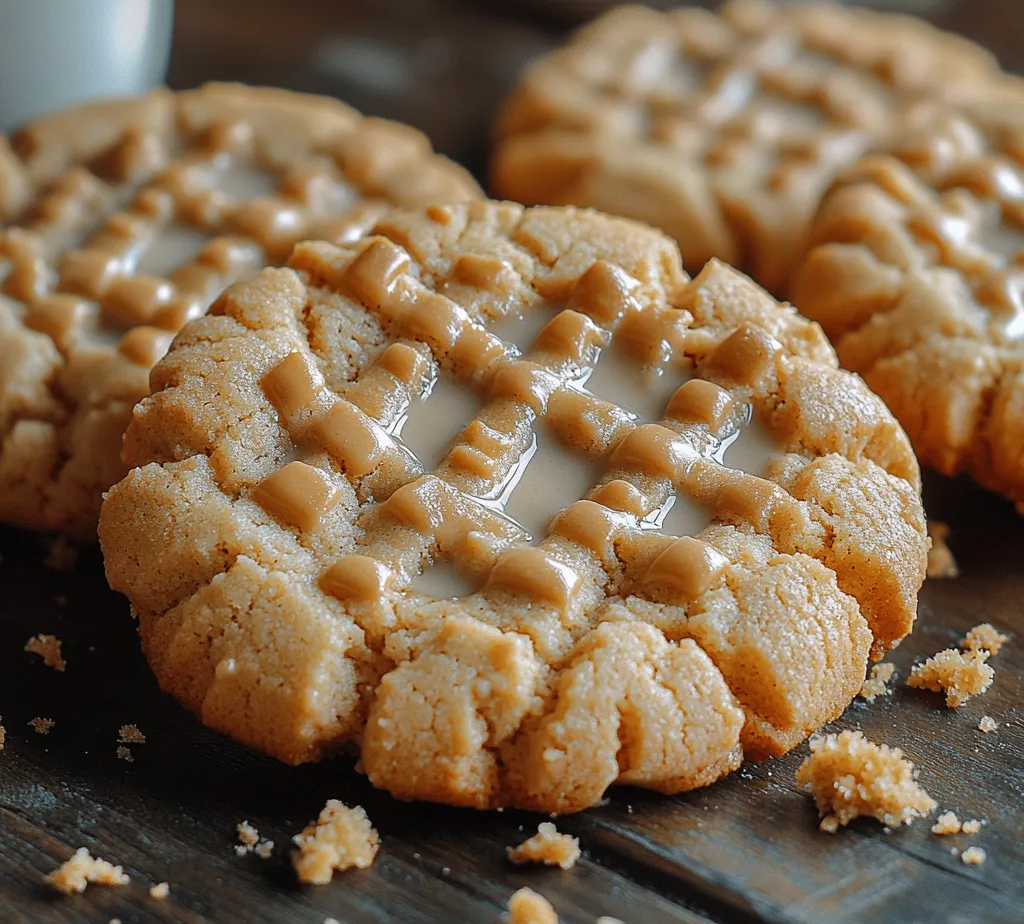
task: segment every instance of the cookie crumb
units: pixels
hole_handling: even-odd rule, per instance
[[[962,862],[967,865],[979,865],[984,864],[987,858],[985,850],[980,847],[970,847],[963,851],[961,858]]]
[[[888,695],[890,691],[888,685],[895,675],[895,665],[891,663],[882,663],[874,665],[871,669],[870,675],[865,681],[858,696],[872,703],[876,697]]]
[[[810,754],[796,772],[796,785],[813,796],[822,819],[820,829],[831,834],[858,816],[872,816],[887,826],[894,828],[930,813],[936,808],[936,803],[917,782],[913,763],[906,759],[900,749],[874,743],[858,731],[844,731],[840,733],[813,737],[810,742]]]
[[[43,563],[46,568],[60,572],[72,571],[77,563],[79,552],[77,544],[63,536],[59,536],[50,542],[48,551]]]
[[[119,733],[119,741],[125,744],[141,744],[146,743],[146,736],[141,732],[137,726],[133,724],[121,726]]]
[[[253,851],[258,844],[259,840],[259,834],[257,829],[246,820],[236,825],[237,836],[239,843],[234,848],[237,856],[243,856]]]
[[[512,895],[508,903],[509,913],[508,924],[558,924],[558,917],[550,903],[541,895],[524,886]]]
[[[161,882],[154,885],[149,889],[149,893],[152,898],[158,900],[162,900],[166,899],[169,893],[169,883],[165,882]]]
[[[122,746],[118,746],[116,750],[117,758],[124,760],[129,763],[135,761],[129,748]]]
[[[328,800],[317,821],[309,825],[292,839],[298,848],[293,855],[293,865],[300,881],[304,883],[325,884],[330,882],[335,870],[344,870],[354,867],[367,869],[373,862],[379,847],[379,837],[362,806],[348,807],[338,800]]]
[[[951,648],[939,652],[921,664],[915,665],[907,682],[908,687],[946,693],[946,705],[951,708],[959,708],[973,696],[980,695],[989,689],[994,677],[994,669],[987,663],[988,651],[970,651],[966,654]]]
[[[969,651],[987,651],[990,656],[995,656],[1009,639],[1008,635],[1001,633],[988,623],[982,623],[972,628],[965,636],[960,646]]]
[[[515,848],[506,847],[509,860],[514,864],[539,863],[560,867],[567,870],[575,865],[580,856],[579,842],[577,838],[558,832],[555,825],[550,822],[544,822],[539,824],[537,833]]]
[[[5,743],[6,731],[3,725],[0,723],[0,751],[4,750]],[[2,720],[2,716],[0,716],[0,720]]]
[[[61,654],[62,641],[55,636],[47,634],[38,634],[27,641],[24,647],[25,651],[36,654],[42,657],[45,665],[59,672],[66,672],[66,663]]]
[[[268,839],[262,841],[255,846],[253,850],[257,857],[264,860],[268,859],[272,856],[275,845],[274,841]]]
[[[951,579],[959,577],[960,572],[956,560],[946,542],[951,532],[950,528],[947,524],[937,521],[929,521],[927,525],[928,536],[931,540],[931,547],[928,552],[926,571],[927,578],[938,579]]]
[[[984,733],[990,733],[997,732],[999,727],[999,723],[991,717],[987,715],[984,715],[979,722],[978,727],[979,730]]]
[[[936,821],[931,828],[932,833],[942,836],[952,835],[960,833],[962,829],[961,823],[955,812],[947,811],[938,816]]]
[[[83,892],[89,884],[112,886],[122,886],[129,884],[129,878],[120,865],[114,865],[101,858],[93,858],[87,848],[80,846],[73,856],[45,877],[44,881],[66,895]]]
[[[961,829],[964,834],[971,835],[979,833],[982,827],[982,822],[977,819],[970,819],[963,822]]]
[[[28,722],[39,735],[48,735],[55,725],[55,719],[40,717],[35,717]]]

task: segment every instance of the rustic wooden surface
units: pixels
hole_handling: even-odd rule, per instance
[[[0,755],[0,923],[225,921],[321,923],[328,916],[344,922],[497,922],[512,891],[526,884],[550,897],[565,922],[581,924],[609,914],[632,924],[719,922],[1024,922],[1024,616],[1024,523],[1007,505],[967,484],[927,479],[928,513],[951,524],[962,578],[925,584],[917,630],[892,657],[903,680],[914,661],[956,642],[967,628],[986,619],[1016,637],[993,662],[998,674],[992,691],[958,711],[946,710],[938,696],[897,687],[891,699],[855,704],[837,724],[902,747],[920,764],[922,781],[944,809],[988,820],[980,836],[938,838],[923,823],[891,834],[866,821],[830,837],[816,832],[816,812],[791,782],[805,749],[740,773],[704,791],[672,799],[630,790],[613,792],[606,806],[558,821],[560,829],[579,836],[586,856],[573,871],[511,867],[503,855],[543,818],[516,812],[482,814],[433,806],[400,804],[370,788],[347,759],[292,770],[207,732],[158,691],[142,659],[124,601],[106,589],[96,551],[85,551],[73,572],[45,568],[45,543],[36,536],[0,528],[0,708],[8,745]],[[212,78],[232,78],[333,93],[370,112],[404,119],[428,131],[442,150],[481,170],[490,111],[524,60],[554,43],[566,23],[601,4],[589,0],[443,3],[427,0],[334,3],[327,0],[180,0],[170,82],[181,87]],[[342,874],[328,887],[298,888],[287,864],[285,845],[329,797],[364,804],[383,837],[382,851],[372,869]],[[1024,5],[1012,0],[907,1],[908,7],[987,42],[1010,67],[1021,65]],[[72,899],[53,896],[41,878],[80,845],[125,866],[133,881],[126,889],[93,888]],[[234,825],[245,818],[279,845],[272,860],[234,856]],[[38,631],[62,637],[68,670],[58,675],[21,648]],[[149,741],[131,747],[134,763],[116,759],[118,728],[138,723]],[[988,862],[967,867],[950,850],[972,844],[986,848]],[[163,903],[148,897],[148,885],[169,880],[171,896]],[[976,727],[983,713],[1000,721],[999,733],[983,735]],[[57,723],[45,738],[27,725],[35,715]]]

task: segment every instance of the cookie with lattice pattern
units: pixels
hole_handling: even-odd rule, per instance
[[[492,181],[495,194],[529,204],[584,205],[649,222],[676,238],[691,273],[715,256],[744,269],[774,293],[784,293],[795,262],[803,250],[807,224],[831,179],[872,145],[934,109],[937,100],[971,96],[1003,79],[993,58],[980,47],[914,19],[825,3],[770,3],[763,0],[733,0],[715,14],[695,7],[659,12],[640,7],[619,7],[581,30],[569,43],[528,68],[497,122]]]
[[[108,577],[133,603],[147,656],[162,686],[211,726],[291,763],[311,759],[356,741],[369,779],[400,797],[483,807],[513,804],[557,812],[587,807],[615,782],[673,792],[708,784],[742,761],[783,753],[840,713],[861,688],[868,657],[879,657],[909,632],[924,571],[926,543],[916,461],[897,422],[857,376],[841,370],[821,330],[726,265],[714,261],[690,281],[673,241],[646,226],[588,211],[479,203],[393,215],[356,243],[300,243],[285,269],[269,270],[228,290],[205,317],[188,325],[153,373],[154,394],[136,406],[125,453],[135,469],[107,495],[99,524]]]
[[[965,108],[901,138],[887,150],[866,157],[840,179],[826,197],[813,229],[812,246],[794,282],[794,297],[805,314],[821,322],[832,338],[843,364],[863,375],[903,423],[922,463],[949,475],[967,471],[983,484],[1008,496],[1024,512],[1024,95]]]
[[[363,234],[393,204],[409,206],[477,198],[477,185],[459,167],[432,153],[428,140],[410,127],[363,117],[337,100],[226,84],[175,94],[161,90],[146,96],[71,109],[29,124],[9,140],[0,137],[0,336],[0,521],[93,540],[102,493],[128,471],[120,459],[121,440],[134,404],[148,393],[148,374],[178,329],[202,312],[227,284],[262,266],[283,261],[296,241],[308,236],[344,241]]]

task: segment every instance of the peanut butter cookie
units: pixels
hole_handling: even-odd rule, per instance
[[[805,243],[806,229],[822,195],[836,173],[893,130],[925,116],[942,99],[961,98],[1002,78],[994,59],[982,48],[914,19],[824,3],[770,3],[763,0],[738,0],[725,4],[717,14],[693,7],[661,12],[630,6],[615,9],[578,32],[572,41],[529,68],[498,119],[492,174],[494,193],[529,204],[568,204],[589,206],[655,224],[677,239],[691,273],[715,256],[744,269],[769,290],[782,294]]]
[[[862,374],[904,424],[921,462],[948,475],[966,471],[984,485],[1007,496],[1024,512],[1024,92],[986,105],[968,106],[896,141],[886,152],[867,156],[839,180],[824,201],[813,230],[812,247],[793,284],[793,296],[803,312],[820,322],[831,336],[844,365]]]
[[[316,758],[356,741],[369,780],[403,799],[427,799],[482,808],[511,804],[558,813],[591,806],[615,782],[674,792],[710,783],[742,761],[783,753],[841,712],[862,687],[869,653],[877,658],[910,631],[925,567],[926,543],[916,461],[897,422],[857,376],[841,370],[820,328],[718,261],[690,281],[673,241],[650,228],[586,210],[477,203],[394,214],[358,242],[299,244],[285,269],[268,270],[227,290],[204,318],[189,323],[153,374],[154,394],[136,407],[124,450],[134,469],[106,498],[99,527],[109,581],[132,601],[147,656],[161,684],[211,726],[291,763]]]
[[[93,541],[102,493],[128,471],[120,459],[121,441],[134,404],[148,393],[148,374],[178,329],[202,312],[226,284],[263,265],[282,262],[298,239],[312,235],[338,242],[360,236],[393,204],[420,205],[478,197],[477,186],[459,167],[432,153],[427,139],[411,128],[361,116],[336,100],[225,84],[177,94],[162,90],[143,97],[84,106],[33,122],[8,141],[0,136],[0,314],[0,521]]]

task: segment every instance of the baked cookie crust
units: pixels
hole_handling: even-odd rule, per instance
[[[161,90],[145,96],[81,106],[32,122],[8,140],[0,137],[0,384],[0,521],[94,542],[101,493],[128,471],[120,459],[121,440],[134,404],[148,393],[148,373],[179,328],[202,312],[227,284],[264,265],[283,262],[296,241],[309,235],[343,241],[364,233],[392,205],[413,206],[478,197],[477,184],[459,167],[432,152],[426,138],[411,128],[362,116],[334,99],[230,84],[177,93]]]
[[[989,488],[1008,497],[1024,511],[1024,95],[1024,88],[988,104],[967,106],[901,138],[886,151],[868,156],[841,178],[827,196],[814,225],[811,249],[794,281],[793,297],[804,313],[820,322],[830,335],[845,366],[861,373],[903,424],[922,463],[950,476],[964,471]]]
[[[133,471],[107,495],[99,525],[108,578],[133,604],[147,656],[161,684],[209,725],[291,763],[322,757],[353,741],[369,780],[397,796],[485,808],[511,804],[544,811],[574,811],[594,804],[616,782],[673,793],[710,783],[748,759],[783,753],[842,712],[863,685],[868,657],[879,657],[910,631],[925,567],[926,539],[916,460],[898,424],[858,377],[841,369],[821,330],[732,269],[715,261],[690,281],[673,241],[646,226],[585,210],[476,203],[392,215],[356,243],[300,243],[285,269],[268,270],[227,290],[206,317],[190,322],[153,373],[154,393],[136,407],[124,448]],[[434,464],[406,446],[409,429],[448,386],[475,399]],[[628,390],[601,387],[607,362],[633,371],[652,366],[664,395],[653,413],[635,412]],[[462,593],[433,593],[421,582],[452,568],[469,584]],[[534,535],[515,518],[520,491],[544,516]],[[765,457],[734,468],[743,446],[756,447],[762,431]],[[670,519],[689,507],[701,515],[687,536]],[[542,469],[541,442],[558,445],[556,468]]]
[[[1004,78],[991,55],[978,46],[913,18],[824,3],[771,3],[764,0],[734,0],[715,13],[693,7],[661,12],[637,6],[618,7],[577,32],[567,44],[529,67],[497,120],[491,184],[494,195],[532,204],[589,206],[654,224],[678,240],[688,271],[696,273],[711,256],[740,267],[777,295],[783,295],[806,242],[807,225],[835,173],[896,129],[923,118],[941,101],[970,97]]]

